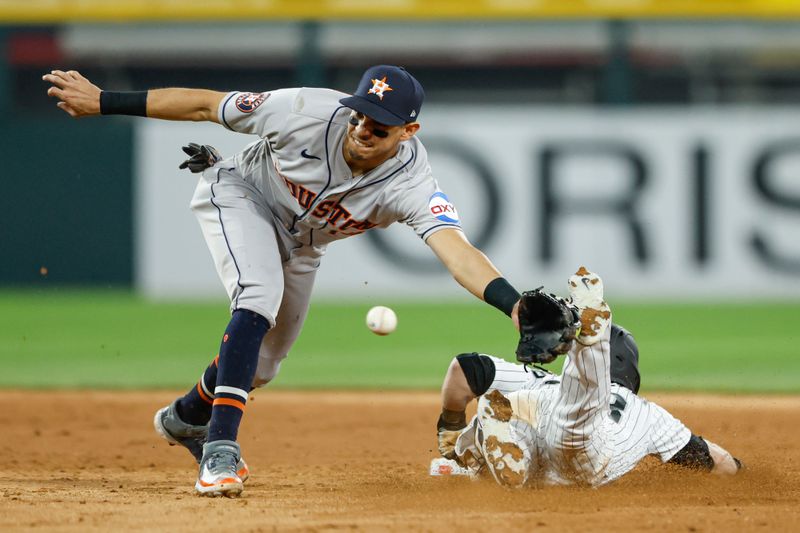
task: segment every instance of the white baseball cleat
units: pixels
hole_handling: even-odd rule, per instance
[[[599,341],[611,323],[612,316],[610,308],[603,298],[603,283],[600,277],[581,266],[575,274],[569,278],[568,285],[571,303],[579,309],[580,315],[581,328],[576,340],[583,345],[591,345]]]
[[[196,492],[202,496],[224,496],[231,497],[238,496],[243,491],[243,482],[237,472],[237,465],[240,459],[240,449],[238,444],[233,441],[222,440],[206,443],[203,447],[203,455],[195,488]]]
[[[503,394],[495,389],[479,398],[477,411],[481,426],[482,438],[479,444],[488,469],[499,484],[511,488],[521,488],[527,480],[527,463],[524,452],[512,439],[510,423],[513,413],[510,401]]]
[[[442,457],[432,459],[429,469],[429,476],[469,476],[470,472],[468,468],[459,464],[456,460],[449,459]]]

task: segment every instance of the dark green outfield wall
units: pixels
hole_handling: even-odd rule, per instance
[[[133,228],[132,223],[132,126],[127,120],[76,120],[60,118],[29,121],[0,120],[0,135],[2,151],[2,183],[0,201],[0,286],[56,284],[105,285],[130,285],[132,281]]]

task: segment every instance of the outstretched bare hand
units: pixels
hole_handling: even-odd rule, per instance
[[[100,97],[101,89],[93,84],[78,72],[73,70],[67,71],[54,70],[42,77],[43,80],[54,85],[47,90],[48,96],[59,98],[57,106],[74,118],[96,115],[100,115]]]

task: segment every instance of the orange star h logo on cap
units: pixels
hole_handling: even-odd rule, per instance
[[[381,79],[370,79],[373,84],[372,88],[368,92],[368,94],[375,94],[382,100],[385,92],[388,92],[394,90],[386,82],[386,75]]]

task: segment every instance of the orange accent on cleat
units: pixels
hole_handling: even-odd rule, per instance
[[[218,486],[228,484],[238,483],[239,480],[232,478],[223,478],[225,479],[218,480],[213,483],[207,483],[198,478],[198,482],[201,486],[206,487],[211,487],[216,485]]]
[[[239,445],[234,441],[222,441],[207,442],[203,447],[203,457],[201,461],[197,480],[195,484],[195,491],[204,496],[238,496],[243,491],[243,482],[238,473],[240,469],[238,465],[241,457]]]
[[[237,474],[243,483],[249,479],[249,469],[243,458],[240,459],[237,465]]]

